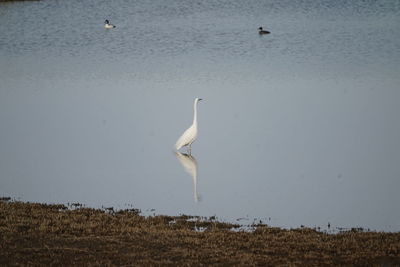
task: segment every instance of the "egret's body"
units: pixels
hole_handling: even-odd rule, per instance
[[[264,30],[263,31],[263,27],[259,27],[259,34],[262,35],[266,34],[270,34],[270,31]]]
[[[191,153],[191,147],[192,143],[196,140],[198,133],[197,113],[197,103],[203,99],[197,98],[194,101],[194,114],[193,123],[182,135],[177,141],[175,145],[176,150],[178,150],[184,146],[189,146],[189,153]]]
[[[112,24],[109,23],[109,20],[105,20],[105,23],[104,28],[109,29],[115,28],[116,26]]]

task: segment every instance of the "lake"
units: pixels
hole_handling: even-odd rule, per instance
[[[262,221],[269,225],[288,228],[300,226],[342,228],[359,227],[380,231],[400,231],[400,115],[400,1],[325,1],[287,0],[251,1],[111,0],[44,0],[20,2],[0,2],[0,177],[0,195],[20,200],[50,203],[82,203],[91,207],[139,208],[145,214],[217,216],[220,220],[244,224]],[[198,105],[199,137],[193,144],[191,156],[174,152],[174,143],[193,120],[193,101],[196,96],[204,99]],[[104,29],[105,18],[116,25],[115,29]],[[260,25],[272,34],[258,35]]]

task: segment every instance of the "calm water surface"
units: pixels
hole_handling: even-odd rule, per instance
[[[400,1],[203,1],[45,0],[36,2],[0,2],[0,195],[30,201],[65,203],[77,202],[96,207],[140,208],[145,214],[187,214],[218,217],[223,220],[247,224],[259,219],[272,226],[289,227],[310,226],[359,227],[388,231],[400,231],[400,115]],[[199,138],[193,145],[192,156],[174,153],[173,146],[177,138],[192,122],[194,97],[204,98],[199,104]],[[261,24],[273,34],[258,36],[257,29]],[[118,26],[112,30],[102,28],[105,19]]]

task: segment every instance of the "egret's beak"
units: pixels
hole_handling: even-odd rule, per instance
[[[198,101],[204,100],[200,98],[199,97]]]

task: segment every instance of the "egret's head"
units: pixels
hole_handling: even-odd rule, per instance
[[[196,98],[197,102],[202,100],[204,99],[198,98]]]

